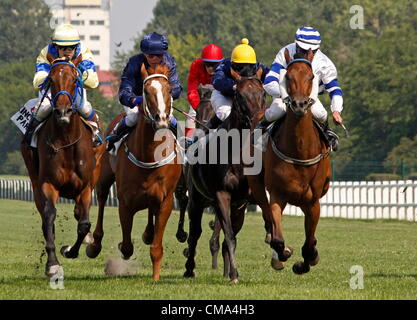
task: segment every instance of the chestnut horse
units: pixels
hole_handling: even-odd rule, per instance
[[[61,252],[66,258],[76,258],[83,240],[90,230],[89,211],[92,200],[92,192],[99,175],[101,164],[101,158],[105,150],[104,145],[93,148],[92,141],[92,131],[81,119],[74,104],[75,99],[78,94],[82,94],[82,86],[81,73],[77,66],[82,59],[81,55],[73,63],[63,59],[54,60],[48,55],[48,59],[51,63],[51,70],[46,81],[50,82],[53,112],[38,131],[37,149],[33,149],[25,143],[21,143],[21,150],[32,184],[36,206],[42,218],[42,228],[46,244],[47,259],[45,273],[51,277],[59,273],[61,268],[56,255],[54,242],[55,234],[56,203],[59,196],[75,200],[74,216],[78,220],[77,239],[74,245],[62,247]]]
[[[315,233],[320,214],[320,198],[324,196],[328,190],[331,178],[331,170],[329,152],[321,138],[319,131],[314,124],[311,109],[314,99],[310,97],[312,91],[314,75],[312,69],[311,63],[313,55],[310,49],[306,59],[301,58],[292,60],[287,49],[284,55],[288,64],[286,78],[288,96],[285,100],[287,112],[278,129],[269,139],[266,151],[263,157],[263,175],[247,177],[254,196],[263,211],[267,211],[266,216],[270,216],[270,221],[265,221],[272,224],[272,237],[270,245],[278,255],[279,261],[284,262],[291,256],[291,249],[285,247],[282,229],[282,213],[287,203],[300,207],[305,215],[305,231],[306,239],[302,248],[303,261],[294,264],[293,271],[298,274],[307,273],[311,267],[318,263],[319,259],[316,243]]]
[[[227,142],[228,163],[207,164],[197,163],[190,166],[190,178],[193,183],[188,183],[190,199],[188,209],[190,223],[188,243],[188,257],[185,265],[186,269],[184,277],[194,277],[195,259],[194,259],[198,240],[202,232],[201,221],[204,208],[210,206],[214,207],[216,215],[220,222],[225,238],[222,249],[224,264],[224,276],[229,276],[232,283],[238,283],[238,274],[235,256],[236,236],[243,226],[245,211],[248,203],[249,189],[246,177],[243,173],[242,153],[234,156],[239,156],[240,164],[232,163],[233,146]],[[223,123],[220,129],[229,132],[233,129],[238,131],[240,138],[244,129],[250,129],[252,116],[264,106],[265,94],[261,80],[262,69],[260,68],[258,74],[252,77],[241,77],[232,70],[232,74],[237,84],[230,115]],[[223,156],[218,153],[217,160]],[[209,151],[206,158],[210,158]]]
[[[103,229],[103,221],[104,209],[111,185],[116,181],[119,204],[119,216],[122,229],[123,241],[118,245],[123,258],[127,259],[132,256],[134,249],[131,237],[133,219],[136,212],[148,208],[148,223],[142,237],[145,244],[150,244],[150,253],[153,266],[153,280],[159,280],[163,250],[162,241],[165,228],[172,211],[175,188],[181,174],[181,162],[175,148],[176,144],[175,138],[168,128],[172,109],[171,87],[168,80],[169,71],[167,65],[161,65],[147,70],[143,64],[140,72],[143,80],[143,101],[139,107],[139,113],[137,125],[120,148],[116,157],[106,152],[103,162],[103,168],[97,186],[97,194],[99,205],[99,213],[96,227],[93,236],[95,242],[87,247],[87,255],[91,258],[95,258],[101,250],[101,242],[104,234]],[[114,119],[107,132],[108,133],[123,116],[120,115]],[[161,141],[156,135],[163,133],[165,140]],[[160,155],[158,158],[158,150],[163,150]]]

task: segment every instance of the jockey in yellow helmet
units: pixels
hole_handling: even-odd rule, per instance
[[[99,81],[91,51],[80,42],[80,37],[78,32],[71,24],[62,24],[55,29],[51,38],[51,43],[44,47],[41,51],[36,62],[36,72],[33,80],[33,84],[36,89],[40,89],[39,98],[36,102],[29,125],[25,134],[24,140],[30,145],[33,133],[38,124],[47,118],[52,111],[53,107],[51,104],[50,99],[46,98],[42,99],[45,93],[44,81],[48,77],[52,61],[48,57],[54,60],[58,58],[66,58],[70,61],[73,61],[81,55],[83,60],[77,65],[81,72],[85,87],[93,89],[98,87]],[[87,98],[85,88],[84,91],[84,99],[78,96],[80,100],[75,103],[82,103],[78,110],[81,116],[88,120],[96,129],[94,140],[94,145],[99,145],[102,141],[100,135],[100,130],[98,117]],[[27,101],[28,104],[35,99]],[[50,96],[50,91],[46,94]]]

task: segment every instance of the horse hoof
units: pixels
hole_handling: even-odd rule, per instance
[[[147,236],[144,232],[142,235],[142,242],[143,240],[144,244],[149,245],[152,243],[153,237],[151,237]]]
[[[91,232],[88,232],[83,241],[83,245],[84,244],[90,245],[94,243],[94,238]]]
[[[313,266],[317,265],[320,259],[319,255],[317,254],[316,258],[312,261],[309,262],[310,267],[311,266]]]
[[[266,244],[270,244],[272,238],[271,233],[267,233],[265,237],[265,240],[264,240]]]
[[[229,282],[232,282],[230,283],[234,285],[238,284],[238,279],[236,278],[237,279],[233,279]]]
[[[94,246],[94,244],[91,244],[86,247],[86,253],[87,257],[92,258],[92,259],[97,257],[101,251],[101,245],[99,246]]]
[[[187,258],[189,257],[189,248],[184,248],[183,253],[184,257]]]
[[[132,255],[133,253],[133,249],[132,251],[129,255],[125,255],[125,253],[123,253],[122,248],[122,243],[121,241],[118,245],[118,248],[121,254],[121,258],[124,260],[129,260],[129,259]]]
[[[281,261],[278,259],[271,258],[271,267],[275,270],[283,270],[285,268],[286,264],[286,263]]]
[[[176,236],[177,240],[181,243],[183,243],[187,240],[188,236],[188,233],[183,231],[181,232],[177,232]]]
[[[64,256],[65,258],[74,259],[78,257],[78,253],[72,254],[71,253],[71,246],[63,246],[60,251],[63,257]]]
[[[212,220],[209,222],[209,226],[211,230],[214,230],[215,226],[215,222],[216,221]]]
[[[304,263],[304,262],[301,261],[294,264],[292,269],[295,274],[299,274],[300,275],[306,273],[310,271],[310,267],[309,265]]]
[[[184,275],[183,276],[183,277],[188,278],[193,278],[195,277],[195,273],[192,271],[185,271]]]
[[[284,249],[284,255],[287,259],[290,258],[293,252],[293,247],[289,246],[286,246]]]
[[[63,270],[62,266],[58,265],[53,265],[49,267],[47,266],[45,270],[45,274],[50,278],[56,275],[63,275]]]

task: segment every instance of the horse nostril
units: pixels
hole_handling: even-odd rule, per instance
[[[156,114],[154,118],[155,118],[155,121],[160,121],[160,115],[158,114]]]
[[[54,109],[54,113],[57,115],[55,116],[62,117],[64,112],[62,111],[64,110],[58,109]]]

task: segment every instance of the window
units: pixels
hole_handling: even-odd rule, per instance
[[[102,25],[106,24],[104,22],[104,20],[90,20],[90,25]]]
[[[85,23],[85,21],[83,20],[71,20],[71,24],[74,25],[84,25]]]
[[[100,40],[100,36],[98,35],[91,35],[90,38],[90,40]]]
[[[91,50],[92,54],[95,55],[100,55],[100,51],[98,50]]]
[[[81,41],[85,40],[85,36],[84,35],[80,35],[80,40],[83,40]]]

